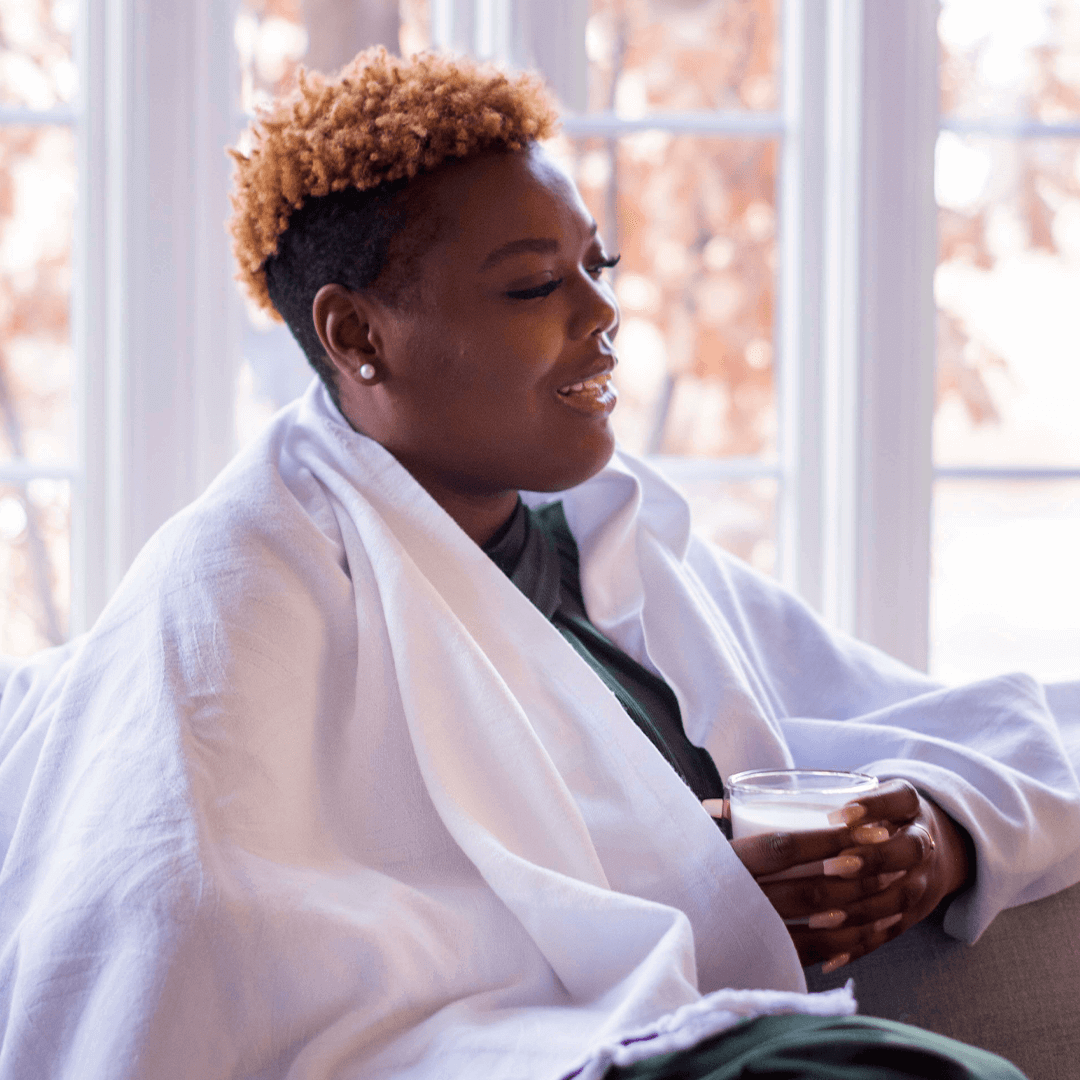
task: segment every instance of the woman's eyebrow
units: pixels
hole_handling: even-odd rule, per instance
[[[491,252],[483,261],[480,267],[481,271],[487,270],[503,260],[515,254],[523,252],[534,252],[544,254],[552,254],[558,251],[558,241],[548,238],[523,238],[503,245]]]
[[[503,260],[513,255],[524,252],[533,252],[543,254],[555,254],[560,247],[557,240],[549,238],[522,238],[503,245],[488,254],[481,264],[480,270],[484,272]],[[589,233],[590,238],[596,236],[598,229],[597,223],[593,222]]]

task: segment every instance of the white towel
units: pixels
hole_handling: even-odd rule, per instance
[[[199,499],[150,540],[91,633],[17,671],[0,701],[0,1000],[5,1023],[0,1076],[199,1078],[560,1077],[643,1029],[664,1033],[651,1052],[764,1011],[851,1011],[851,997],[811,998],[785,927],[694,797],[567,642],[384,449],[349,429],[316,382]],[[1021,675],[951,691],[833,633],[774,584],[690,536],[686,503],[643,464],[623,454],[598,476],[561,497],[581,551],[585,603],[596,625],[673,685],[690,737],[711,751],[722,772],[796,762],[911,776],[971,831],[978,848],[979,883],[948,912],[952,931],[974,938],[998,910],[1080,880],[1080,792],[1039,686]]]

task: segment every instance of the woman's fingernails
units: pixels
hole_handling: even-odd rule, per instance
[[[878,883],[879,891],[883,891],[895,882],[906,875],[907,871],[901,870],[878,875]]]
[[[898,923],[903,917],[902,913],[898,913],[891,916],[880,919],[876,921],[872,924],[872,929],[874,933],[881,933]]]
[[[883,826],[860,826],[852,830],[852,835],[857,842],[863,844],[877,844],[889,839],[890,834],[888,829]]]
[[[863,860],[860,856],[842,855],[822,861],[823,875],[832,876],[849,877],[857,874],[863,865]]]
[[[811,929],[835,929],[844,923],[848,917],[846,912],[838,909],[825,912],[812,914],[807,921],[807,926]]]
[[[867,815],[867,810],[865,806],[858,804],[845,806],[831,812],[827,816],[827,820],[833,824],[839,824],[850,825],[863,819]]]
[[[822,974],[828,974],[846,965],[851,959],[850,954],[845,952],[835,956],[826,962],[822,964],[821,970]]]

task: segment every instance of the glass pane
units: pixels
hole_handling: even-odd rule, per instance
[[[430,0],[240,0],[234,31],[241,80],[240,99],[241,109],[249,114],[293,83],[299,65],[323,72],[335,71],[362,49],[377,43],[405,56],[430,46]]]
[[[67,634],[70,591],[70,485],[65,481],[37,479],[25,484],[0,484],[0,653],[25,656],[43,647],[62,642]]]
[[[1030,118],[1045,122],[1067,121],[1080,117],[1080,0],[942,0],[938,26],[941,49],[941,113],[969,118],[984,117]]]
[[[0,461],[19,459],[49,463],[70,461],[72,450],[72,353],[70,335],[71,245],[76,174],[73,133],[67,127],[0,127]]]
[[[1080,427],[1075,420],[1080,393],[1080,366],[1077,362],[1077,299],[1080,295],[1080,140],[1015,140],[963,137],[945,131],[938,142],[936,181],[939,206],[939,262],[934,283],[939,312],[937,413],[935,419],[935,458],[938,465],[1080,465]]]
[[[1076,679],[1080,651],[1080,573],[1077,568],[1080,545],[1080,481],[1012,483],[984,481],[941,481],[935,486],[931,602],[932,674],[946,681],[963,681],[1023,669],[1043,680]]]
[[[302,394],[315,374],[302,351],[284,325],[272,322],[264,313],[249,306],[247,324],[243,340],[243,358],[237,375],[234,422],[238,446],[243,446],[254,437],[277,410]]]
[[[557,140],[551,147],[576,180],[609,248],[623,256],[613,277],[622,312],[616,378],[621,398],[613,419],[620,441],[634,452],[706,457],[753,456],[775,458],[777,421],[773,365],[773,327],[776,290],[776,187],[777,147],[773,140],[700,138],[648,131],[618,139]]]
[[[589,62],[589,109],[594,111],[613,110],[623,116],[638,117],[652,110],[773,110],[779,106],[780,0],[591,0],[585,47]]]
[[[237,50],[240,78],[240,106],[245,113],[252,114],[259,106],[267,104],[276,93],[292,84],[300,61],[304,58],[308,45],[308,36],[303,17],[303,0],[240,0],[238,13],[234,25],[234,42]]]
[[[77,73],[72,58],[72,36],[80,6],[77,0],[5,0],[0,5],[0,104],[36,110],[41,110],[72,103],[76,95]]]

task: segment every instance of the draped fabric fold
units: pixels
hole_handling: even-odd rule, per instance
[[[42,1076],[192,1078],[558,1077],[643,1025],[679,1038],[670,1013],[716,1031],[731,1017],[782,1010],[851,1011],[850,997],[810,998],[787,930],[699,803],[577,652],[383,448],[350,430],[316,382],[199,499],[154,535],[90,633],[23,666],[0,698],[0,1077]],[[860,766],[913,778],[969,829],[979,854],[977,887],[953,904],[951,930],[973,939],[999,909],[1080,879],[1080,792],[1039,686],[1020,675],[950,691],[829,630],[775,585],[691,536],[685,502],[644,464],[622,454],[594,479],[560,496],[579,548],[584,601],[597,628],[674,689],[689,737],[711,753],[721,773],[788,763]]]

